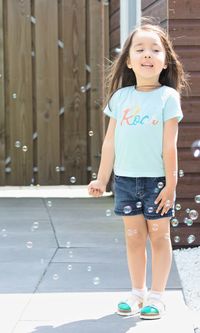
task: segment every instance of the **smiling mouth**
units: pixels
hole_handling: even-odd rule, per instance
[[[143,64],[140,66],[144,67],[148,67],[152,68],[154,66],[151,64]]]

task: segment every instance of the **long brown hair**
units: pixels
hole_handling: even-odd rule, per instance
[[[129,54],[130,46],[131,48],[132,39],[136,32],[143,30],[157,33],[165,49],[166,55],[166,60],[167,68],[162,70],[160,74],[159,80],[160,84],[175,88],[180,94],[184,87],[187,92],[188,85],[187,80],[187,76],[184,71],[183,66],[179,60],[177,55],[174,50],[172,44],[166,31],[156,24],[152,24],[147,20],[143,19],[143,23],[132,31],[125,42],[123,47],[121,51],[117,57],[114,61],[109,67],[108,72],[106,83],[107,91],[107,95],[106,99],[105,104],[107,103],[114,92],[120,88],[128,86],[135,86],[137,83],[135,74],[133,70],[127,67],[127,61]]]

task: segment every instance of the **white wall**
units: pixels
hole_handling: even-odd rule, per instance
[[[121,49],[129,34],[140,21],[141,17],[141,0],[120,0],[120,41]]]

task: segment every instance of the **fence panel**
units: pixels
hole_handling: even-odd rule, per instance
[[[4,2],[7,13],[7,19],[5,28],[6,42],[7,49],[6,50],[6,87],[6,121],[7,125],[6,142],[6,158],[10,166],[7,170],[6,177],[6,184],[21,185],[30,184],[32,176],[32,77],[31,54],[31,20],[30,22],[31,11],[30,0],[22,1],[15,0]]]
[[[0,185],[3,185],[5,181],[5,112],[4,87],[4,51],[3,26],[3,0],[0,0],[0,112],[0,162]]]

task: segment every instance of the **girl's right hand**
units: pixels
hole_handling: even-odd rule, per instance
[[[97,179],[98,180],[91,181],[88,186],[88,193],[93,196],[95,197],[99,197],[102,196],[106,189],[106,184],[105,184],[101,181]]]

